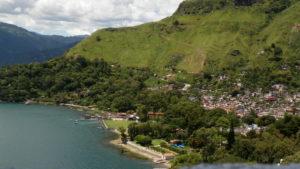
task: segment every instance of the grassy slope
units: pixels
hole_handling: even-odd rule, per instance
[[[233,64],[238,60],[227,53],[236,49],[241,51],[243,57],[250,61],[250,66],[259,64],[264,65],[264,61],[257,58],[257,53],[270,44],[276,42],[288,49],[288,43],[291,37],[291,28],[296,23],[300,23],[299,11],[300,7],[299,2],[279,15],[268,25],[266,25],[266,16],[263,12],[259,12],[253,8],[229,8],[222,10],[215,11],[209,14],[193,16],[183,16],[175,15],[156,23],[151,23],[129,28],[99,30],[90,37],[79,44],[66,55],[70,57],[80,55],[90,58],[102,58],[110,62],[115,62],[125,66],[136,67],[149,67],[160,72],[165,72],[165,65],[170,62],[173,55],[184,55],[183,59],[178,63],[177,68],[185,70],[193,73],[197,73],[203,70],[206,61],[209,60],[213,62],[205,67],[211,69],[215,68],[219,69]],[[175,20],[179,20],[180,26],[173,25]]]

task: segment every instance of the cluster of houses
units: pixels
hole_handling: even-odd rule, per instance
[[[215,96],[211,94],[213,92],[203,90],[202,93],[203,98],[202,99],[203,106],[207,109],[221,108],[229,112],[233,112],[237,113],[237,115],[242,117],[253,111],[259,116],[270,115],[274,116],[275,118],[279,118],[284,117],[285,113],[296,114],[300,115],[300,109],[299,105],[300,101],[300,93],[296,93],[292,94],[287,91],[285,86],[280,84],[272,86],[272,90],[267,93],[263,93],[261,89],[255,92],[246,91],[244,95],[238,95],[234,97],[227,93],[224,93],[220,96]]]
[[[120,112],[116,113],[110,112],[107,112],[103,113],[103,119],[108,119],[116,121],[128,120],[133,121],[138,121],[139,119],[139,118],[136,113],[129,114],[129,113]]]
[[[120,112],[116,113],[110,112],[106,112],[105,114],[104,112],[103,118],[106,119],[110,119],[116,121],[128,120],[129,121],[134,121],[138,122],[140,118],[136,113],[130,113]],[[161,119],[164,115],[164,113],[160,112],[149,112],[148,114],[148,118],[151,120],[156,120]]]

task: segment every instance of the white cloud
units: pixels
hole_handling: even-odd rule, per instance
[[[175,11],[182,0],[0,0],[0,21],[18,25],[37,32],[48,34],[65,34],[69,35],[84,34],[90,33],[100,28],[109,27],[131,26],[147,22],[156,21],[171,15]]]

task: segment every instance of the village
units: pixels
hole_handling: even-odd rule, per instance
[[[237,94],[235,97],[228,94],[229,93],[224,93],[220,96],[216,96],[212,95],[212,91],[203,90],[201,91],[203,106],[204,108],[209,109],[221,108],[229,112],[235,112],[239,117],[243,117],[253,111],[259,116],[264,116],[269,115],[273,116],[277,119],[283,117],[286,113],[295,115],[299,115],[300,111],[299,102],[300,104],[300,93],[292,93],[294,94],[289,93],[284,85],[278,84],[277,85],[273,85],[271,90],[267,93],[263,93],[261,89],[260,89],[255,92],[246,91],[244,95]]]
[[[223,92],[219,90],[210,90],[198,88],[196,94],[193,85],[186,83],[172,83],[175,77],[171,74],[170,74],[161,79],[165,82],[163,85],[154,87],[149,87],[148,90],[153,91],[177,91],[188,96],[189,100],[201,104],[205,109],[210,110],[218,108],[224,109],[228,113],[232,112],[241,118],[254,112],[258,117],[267,116],[274,116],[276,119],[283,118],[286,113],[294,115],[300,115],[300,92],[290,92],[285,85],[279,84],[274,85],[267,91],[263,91],[263,89],[258,89],[255,91],[245,90],[241,93],[237,93],[234,95],[228,92]],[[154,139],[150,146],[143,146],[134,141],[127,141],[127,144],[123,144],[121,138],[116,140],[112,141],[113,144],[132,152],[153,160],[156,163],[163,164],[169,167],[169,163],[177,154],[176,150],[181,149],[188,150],[188,146],[184,145],[182,140],[171,140],[167,141],[159,139]],[[104,127],[111,130],[121,136],[120,129],[121,128],[127,129],[130,124],[135,123],[140,123],[140,118],[136,111],[127,112],[99,111],[98,112],[96,106],[88,106],[88,107],[71,104],[63,104],[61,105],[85,111],[89,110],[96,113],[82,115],[85,120],[98,120],[103,123]],[[265,128],[256,124],[242,124],[241,126],[235,128],[235,133],[246,135],[251,131],[262,132]],[[150,121],[158,121],[165,117],[165,112],[150,112],[147,113],[147,119]],[[236,83],[236,87],[242,87],[242,83]],[[167,147],[161,147],[162,143],[168,145]]]

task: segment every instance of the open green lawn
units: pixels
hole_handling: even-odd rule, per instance
[[[161,146],[159,145],[163,142],[167,142],[165,140],[159,139],[153,139],[152,141],[152,145],[155,146]]]
[[[123,120],[121,121],[105,120],[104,121],[108,127],[108,128],[117,129],[121,127],[125,127],[123,128],[127,129],[128,125],[134,122],[132,121]]]

